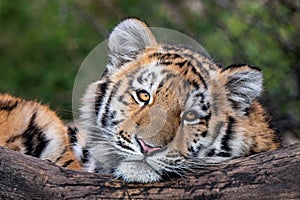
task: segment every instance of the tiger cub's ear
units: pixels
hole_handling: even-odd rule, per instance
[[[146,47],[150,46],[154,46],[157,44],[156,40],[154,36],[147,25],[143,22],[137,19],[130,18],[123,21],[116,26],[111,33],[108,40],[109,54],[110,61],[112,65],[111,67],[115,69],[124,63],[135,59],[137,54],[141,53]]]
[[[263,82],[263,78],[261,70],[259,68],[246,65],[233,65],[221,71],[225,78],[225,85],[229,101],[232,103],[232,106],[243,114],[247,111],[250,107],[255,99],[260,96],[263,88],[262,84]]]

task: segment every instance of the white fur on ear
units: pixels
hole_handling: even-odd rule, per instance
[[[226,77],[226,82],[225,86],[227,90],[227,94],[228,98],[231,102],[234,108],[244,111],[251,106],[254,100],[259,97],[261,93],[263,88],[262,84],[263,80],[262,72],[258,68],[245,65],[234,65],[236,66],[231,66],[222,71],[222,74]]]
[[[110,35],[108,40],[109,54],[110,61],[113,66],[110,67],[116,68],[121,64],[135,59],[136,55],[142,52],[146,47],[153,46],[157,44],[156,40],[149,28],[145,23],[141,21],[136,19],[131,18],[123,21],[116,26]]]

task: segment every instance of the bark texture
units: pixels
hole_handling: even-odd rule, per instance
[[[183,178],[173,178],[164,182],[149,184],[128,184],[121,180],[115,180],[112,176],[82,172],[69,171],[58,167],[50,163],[31,157],[0,147],[0,199],[227,199],[300,199],[300,145],[299,143],[270,152],[266,152],[243,158],[235,159],[221,164],[217,166],[206,167],[197,171]]]

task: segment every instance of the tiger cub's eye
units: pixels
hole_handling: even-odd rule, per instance
[[[137,96],[139,100],[140,101],[146,103],[148,103],[150,99],[150,95],[147,91],[143,90],[139,90],[138,92],[137,90]]]
[[[193,110],[192,110],[185,112],[183,116],[182,115],[183,120],[190,122],[197,120],[199,117],[197,112]]]

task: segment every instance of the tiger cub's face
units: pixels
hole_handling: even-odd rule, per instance
[[[262,75],[258,69],[246,65],[230,67],[225,70],[216,65],[209,56],[204,53],[194,51],[185,46],[158,44],[150,30],[144,23],[135,19],[127,19],[119,24],[113,31],[109,38],[109,55],[110,61],[107,65],[106,72],[100,80],[90,85],[81,108],[83,125],[90,135],[89,140],[90,152],[100,164],[98,168],[99,172],[111,172],[129,182],[152,182],[160,180],[166,175],[173,173],[180,175],[186,171],[198,166],[222,161],[232,157],[248,154],[254,141],[247,139],[247,129],[241,125],[242,121],[247,121],[254,99],[259,96],[262,88]]]

